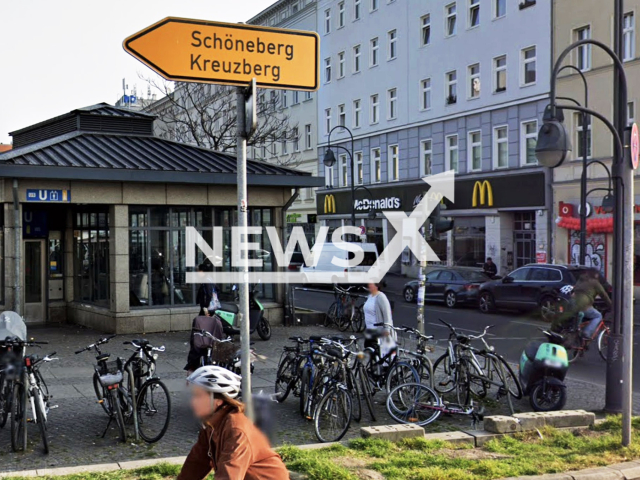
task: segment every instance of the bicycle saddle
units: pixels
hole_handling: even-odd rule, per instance
[[[110,358],[111,354],[107,353],[104,353],[97,356],[96,355],[96,360],[99,362],[108,360]]]
[[[314,335],[309,337],[309,340],[316,342],[318,342],[322,340],[323,338],[322,336]]]
[[[335,348],[330,348],[326,350],[326,353],[331,356],[342,360],[344,357],[343,352]]]
[[[131,342],[142,347],[145,347],[149,345],[150,343],[148,340],[144,339],[135,339]]]

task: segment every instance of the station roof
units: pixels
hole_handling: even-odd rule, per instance
[[[39,178],[94,181],[112,181],[217,184],[237,184],[237,164],[235,156],[160,138],[152,135],[76,130],[51,137],[44,135],[42,139],[0,154],[0,176],[16,178]],[[247,160],[247,184],[252,185],[291,187],[313,187],[324,185],[323,179],[294,169],[260,161]],[[73,110],[72,115],[85,114],[118,117],[131,115],[132,120],[151,116],[137,112],[130,112],[105,104]],[[38,124],[39,128],[48,121]]]

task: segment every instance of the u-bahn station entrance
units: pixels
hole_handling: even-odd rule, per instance
[[[212,246],[213,226],[225,226],[223,269],[231,269],[231,227],[237,224],[236,160],[233,156],[170,141],[154,136],[154,116],[99,104],[77,110],[13,132],[13,149],[0,155],[0,197],[3,201],[2,232],[0,239],[1,264],[0,309],[19,311],[30,324],[75,323],[112,333],[131,333],[188,330],[197,311],[195,300],[198,285],[186,283],[186,273],[193,270],[185,261],[185,226],[194,226]],[[322,179],[295,170],[258,161],[247,161],[248,213],[250,225],[275,226],[282,235],[283,217],[294,188],[316,187],[323,184]],[[260,285],[267,315],[272,324],[281,322],[284,293],[282,285]],[[264,271],[277,270],[271,255],[264,255]],[[259,238],[261,250],[270,252],[267,235]],[[202,252],[196,248],[198,262],[204,260]],[[230,291],[231,285],[219,285],[223,291]]]

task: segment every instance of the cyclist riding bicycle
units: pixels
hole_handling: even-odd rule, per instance
[[[196,443],[189,454],[178,477],[178,480],[204,480],[213,469],[216,480],[241,480],[288,479],[289,474],[279,455],[272,450],[267,439],[244,414],[244,405],[236,399],[240,391],[241,377],[219,366],[205,366],[199,368],[187,378],[191,388],[191,407],[194,413],[204,424]]]
[[[594,306],[595,297],[600,296],[605,303],[610,307],[612,306],[611,300],[599,280],[599,274],[598,270],[591,268],[581,275],[574,287],[572,293],[572,299],[575,306],[575,311],[579,312],[583,314],[583,321],[590,321],[580,334],[585,338],[591,338],[600,323],[602,319],[602,315]]]

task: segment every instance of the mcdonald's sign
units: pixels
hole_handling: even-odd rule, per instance
[[[324,213],[327,214],[332,214],[336,213],[336,205],[335,198],[333,194],[329,194],[325,196],[324,201]]]
[[[493,198],[493,192],[491,184],[486,180],[482,181],[476,181],[473,188],[472,199],[472,207],[485,206],[492,207],[494,203]],[[478,195],[479,197],[479,203],[478,200]]]

